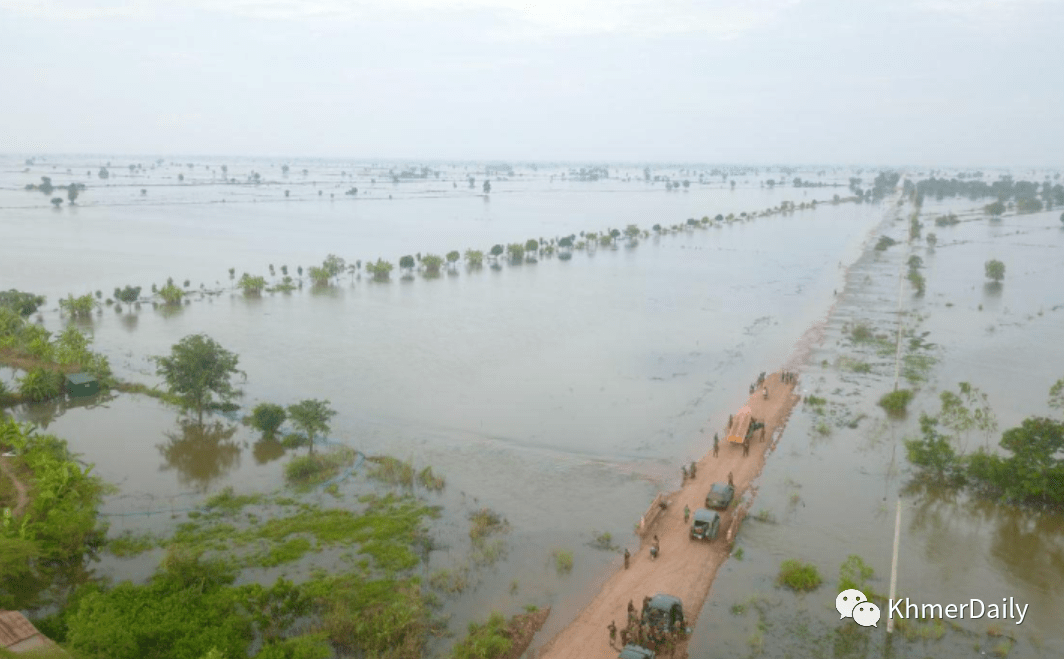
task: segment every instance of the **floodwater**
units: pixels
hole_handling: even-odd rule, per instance
[[[857,553],[876,569],[878,591],[888,578],[895,498],[910,479],[899,441],[916,420],[886,424],[874,401],[894,384],[893,358],[879,358],[871,375],[845,374],[819,364],[854,352],[838,342],[844,323],[859,320],[891,332],[898,308],[898,274],[909,247],[869,251],[880,230],[903,238],[908,206],[842,204],[644,239],[638,244],[516,266],[447,272],[434,281],[397,272],[387,285],[344,274],[332,287],[248,299],[230,289],[228,269],[267,276],[268,265],[311,266],[333,252],[351,261],[459,249],[612,228],[680,224],[689,217],[758,211],[789,201],[828,200],[843,188],[761,188],[758,181],[782,173],[740,174],[735,191],[718,178],[699,185],[697,173],[660,172],[693,183],[685,192],[643,182],[641,167],[596,182],[563,180],[561,167],[521,168],[481,195],[482,172],[472,165],[436,165],[442,176],[391,183],[388,164],[294,163],[286,179],[276,163],[231,160],[228,175],[242,181],[254,170],[272,183],[260,186],[222,184],[217,162],[163,166],[134,175],[116,165],[106,183],[94,175],[107,158],[58,158],[29,168],[10,158],[0,164],[0,286],[48,294],[47,327],[62,327],[54,302],[63,295],[174,281],[225,289],[176,309],[105,310],[86,324],[119,376],[155,384],[152,360],[186,334],[204,332],[241,356],[243,407],[327,397],[338,411],[330,436],[369,453],[390,453],[446,475],[447,490],[429,498],[445,507],[425,573],[469,564],[467,513],[486,505],[509,519],[508,556],[493,566],[474,570],[476,587],[446,602],[454,631],[495,609],[512,614],[528,603],[555,608],[539,640],[546,640],[572,618],[619,557],[586,546],[597,531],[635,548],[632,527],[656,492],[676,486],[678,465],[701,454],[758,373],[790,364],[803,370],[802,387],[867,418],[822,437],[799,407],[766,468],[754,510],[770,510],[777,523],[748,522],[739,538],[745,557],[728,562],[718,577],[693,642],[703,655],[750,652],[754,616],[732,617],[730,606],[760,593],[779,603],[768,612],[763,651],[771,657],[799,653],[805,641],[786,631],[790,614],[810,628],[810,643],[840,626],[833,605],[838,564]],[[1062,364],[1060,292],[1064,232],[1053,229],[1055,212],[989,223],[982,219],[938,229],[939,247],[924,257],[929,293],[911,304],[940,361],[910,409],[931,409],[938,389],[966,379],[988,393],[1004,428],[1045,409],[1045,394]],[[281,487],[285,452],[222,416],[204,432],[181,424],[176,411],[152,399],[120,395],[92,406],[45,405],[19,411],[67,441],[121,490],[104,505],[115,529],[165,529],[205,496],[222,488],[269,493]],[[1061,520],[962,497],[904,491],[900,589],[918,601],[1015,598],[1032,604],[1013,654],[1060,653]],[[771,586],[779,561],[793,556],[816,563],[828,580],[817,593],[797,599]],[[76,207],[51,208],[45,196],[22,188],[42,176],[88,184]],[[972,640],[951,633],[930,650],[915,643],[900,656],[958,656],[972,650]],[[144,578],[153,557],[132,560],[105,559],[98,571],[120,578]],[[983,291],[981,263],[998,257],[1010,266],[1002,291]],[[559,576],[548,563],[555,548],[574,552],[574,573]],[[813,326],[823,327],[823,340],[809,352],[795,348]],[[367,486],[357,478],[342,487],[347,495]],[[842,170],[820,180],[847,180]]]

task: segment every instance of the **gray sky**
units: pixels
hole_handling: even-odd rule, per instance
[[[1064,3],[1050,0],[897,0],[893,2],[770,0],[394,0],[365,2],[330,0],[0,0],[0,151],[11,153],[65,152],[547,160],[986,165],[1061,165],[1064,157]]]

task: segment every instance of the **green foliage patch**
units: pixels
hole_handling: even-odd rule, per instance
[[[815,566],[795,559],[789,559],[782,562],[777,579],[777,583],[796,592],[810,592],[818,588],[823,581]]]

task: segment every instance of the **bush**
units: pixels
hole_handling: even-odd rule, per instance
[[[913,396],[913,391],[906,389],[900,389],[881,396],[878,404],[889,414],[895,416],[905,414],[907,407]]]
[[[39,367],[28,371],[20,380],[20,392],[23,397],[35,402],[39,402],[55,398],[63,394],[63,377],[61,373],[47,370]]]
[[[1000,282],[1005,277],[1005,264],[1000,261],[991,259],[984,264],[985,274],[987,278],[992,280],[995,282]]]
[[[90,316],[92,312],[96,307],[97,303],[92,294],[90,293],[76,298],[70,293],[67,298],[59,301],[60,308],[74,316],[81,317],[85,317]]]
[[[166,305],[176,305],[180,304],[184,294],[182,290],[171,282],[168,282],[165,286],[158,290],[158,294],[163,300]]]
[[[30,315],[37,311],[37,309],[45,303],[45,297],[25,292],[21,292],[14,289],[6,291],[0,291],[0,308],[8,308],[13,310],[21,316],[25,317]]]
[[[867,586],[867,581],[873,578],[874,574],[873,568],[867,565],[860,556],[854,554],[849,556],[840,566],[839,577],[839,590],[857,589],[865,593]]]
[[[130,304],[137,302],[140,296],[141,287],[137,286],[135,287],[127,285],[124,289],[114,288],[114,296],[116,300]]]
[[[443,258],[434,254],[426,254],[421,261],[426,273],[430,275],[438,275],[444,262]]]
[[[556,569],[559,574],[568,573],[572,571],[573,567],[573,557],[572,552],[565,550],[559,550],[557,549],[552,552],[552,556]]]
[[[311,485],[324,482],[338,475],[344,468],[353,464],[356,452],[350,448],[342,447],[327,452],[311,454],[294,458],[285,468],[285,477],[288,482],[297,485]]]
[[[985,206],[984,207],[984,211],[988,214],[994,216],[999,216],[1003,214],[1006,209],[1004,203],[999,200]]]
[[[468,628],[468,636],[453,647],[450,655],[452,659],[495,659],[504,655],[509,652],[512,646],[512,642],[509,638],[506,619],[499,613],[493,612],[486,623],[481,625],[471,621]]]
[[[884,251],[890,247],[896,244],[896,241],[888,236],[881,236],[875,247],[875,251]]]
[[[810,592],[818,588],[822,584],[822,579],[815,565],[804,563],[793,558],[782,562],[777,582],[781,586],[786,587],[796,592]]]
[[[266,281],[264,277],[260,276],[252,276],[245,272],[238,282],[237,287],[241,289],[245,295],[259,295],[266,286]]]
[[[284,422],[286,418],[286,412],[283,406],[270,403],[261,403],[253,409],[250,422],[251,426],[263,433],[263,435],[272,437]]]
[[[1016,208],[1018,213],[1029,213],[1040,212],[1043,208],[1043,201],[1033,198],[1022,198],[1016,201]]]

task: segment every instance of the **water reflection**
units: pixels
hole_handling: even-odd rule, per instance
[[[273,438],[263,439],[256,442],[253,447],[253,455],[257,465],[263,465],[275,460],[283,456],[285,452],[285,450],[281,442]]]
[[[125,330],[132,333],[137,329],[139,320],[139,315],[132,312],[121,315],[121,324]]]
[[[83,408],[90,409],[104,405],[115,399],[115,394],[108,392],[102,392],[92,396],[71,398],[61,397],[41,402],[24,404],[18,408],[18,417],[33,424],[43,430],[47,430],[48,426],[67,411],[76,408]]]
[[[177,470],[179,480],[183,485],[195,487],[198,491],[206,491],[211,483],[225,476],[240,464],[241,447],[231,439],[239,428],[218,421],[199,424],[194,421],[182,419],[178,431],[164,432],[169,441],[157,446],[166,463],[160,467],[160,471]]]

